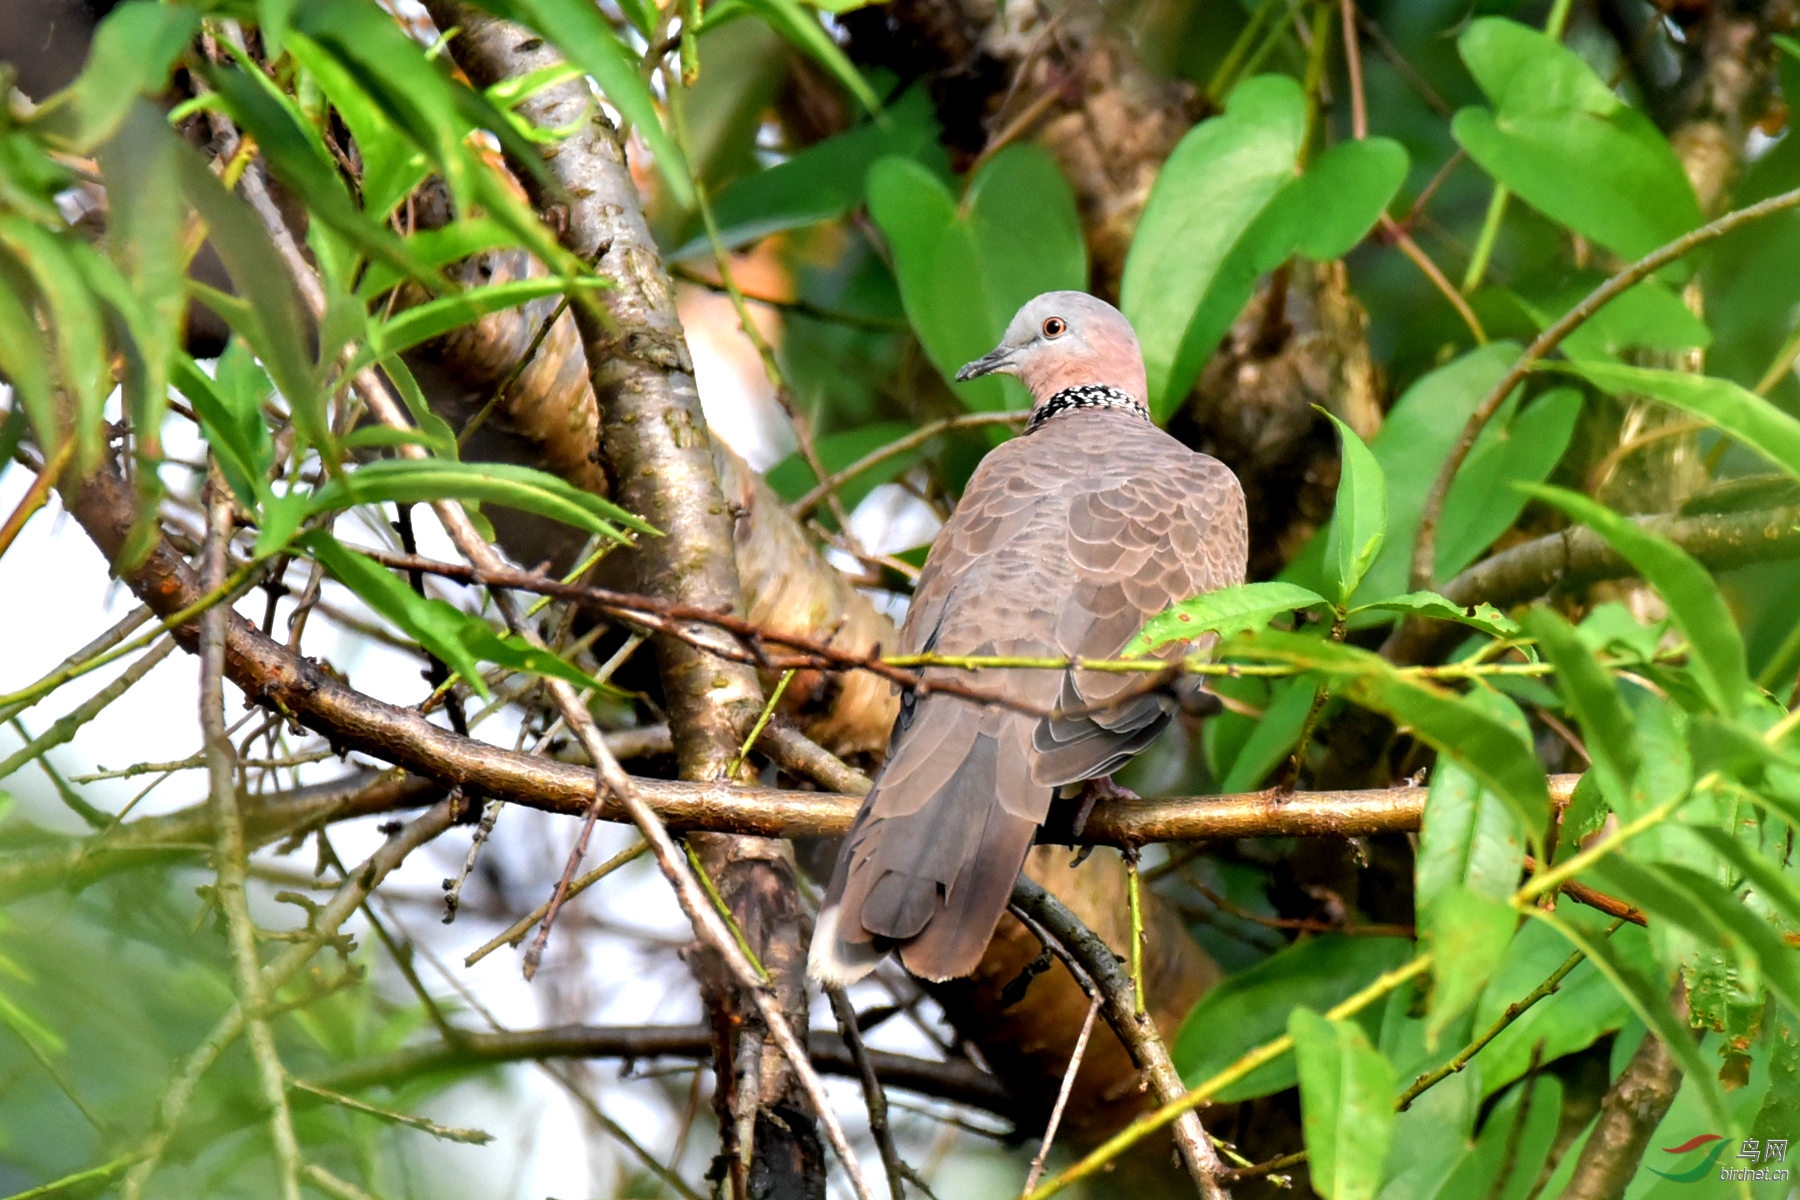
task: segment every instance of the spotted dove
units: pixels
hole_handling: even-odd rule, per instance
[[[961,368],[957,381],[993,373],[1015,374],[1029,388],[1035,403],[1024,433],[987,454],[930,552],[899,638],[901,654],[1109,658],[1118,655],[1148,618],[1177,600],[1243,581],[1247,548],[1245,504],[1239,482],[1223,463],[1187,448],[1152,424],[1145,402],[1147,380],[1136,335],[1117,309],[1081,292],[1041,294],[1017,312],[997,349]],[[1001,667],[972,672],[932,666],[923,678],[1006,698],[1000,705],[937,689],[905,693],[885,765],[843,844],[811,945],[808,970],[818,980],[841,985],[862,977],[891,949],[914,975],[939,981],[974,971],[1006,906],[1017,876],[1058,789],[1109,775],[1156,739],[1178,705],[1167,689],[1147,687],[1145,674]]]

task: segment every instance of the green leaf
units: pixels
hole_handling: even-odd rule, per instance
[[[1628,900],[1654,918],[1672,923],[1692,932],[1704,947],[1734,956],[1744,972],[1743,987],[1754,994],[1758,974],[1767,979],[1773,991],[1792,1012],[1800,1012],[1800,952],[1789,946],[1763,919],[1711,879],[1682,865],[1638,862],[1623,854],[1615,854],[1596,862],[1588,873],[1603,888]]]
[[[78,442],[77,471],[85,471],[99,453],[102,433],[102,407],[112,386],[102,313],[73,258],[74,246],[65,246],[46,229],[19,216],[0,213],[0,249],[25,271],[42,307],[45,323],[54,335],[58,384],[76,401],[72,434]],[[60,419],[52,429],[64,428]]]
[[[1422,913],[1430,909],[1441,895],[1457,887],[1490,899],[1506,900],[1518,886],[1525,834],[1514,812],[1457,763],[1446,761],[1433,771],[1422,819],[1416,862],[1416,903]],[[1516,705],[1506,697],[1477,690],[1468,699],[1517,732],[1525,734],[1528,728]]]
[[[126,319],[134,345],[127,358],[124,394],[139,453],[140,483],[156,478],[154,462],[162,457],[161,430],[166,409],[172,360],[178,352],[180,327],[187,308],[184,281],[187,264],[182,235],[187,214],[182,199],[177,158],[182,146],[170,135],[160,111],[148,103],[133,107],[116,135],[97,149],[96,158],[110,194],[132,196],[132,203],[117,206],[108,212],[108,251],[127,275],[136,301],[134,314]],[[146,517],[153,516],[154,506],[140,505]]]
[[[439,228],[418,231],[405,239],[409,255],[433,271],[483,252],[511,244],[513,238],[505,226],[487,217],[470,217]],[[357,283],[356,294],[366,300],[372,299],[405,282],[409,276],[388,264],[371,263]]]
[[[261,407],[271,390],[267,377],[239,342],[233,342],[219,360],[216,380],[209,377],[184,353],[174,364],[173,381],[190,403],[201,421],[202,431],[229,486],[247,510],[254,512],[269,495],[266,474],[272,462],[272,445]]]
[[[1240,793],[1260,786],[1266,777],[1288,757],[1303,730],[1307,716],[1320,691],[1321,684],[1315,679],[1301,678],[1281,682],[1273,693],[1262,717],[1233,760],[1219,790],[1224,794]]]
[[[1518,913],[1506,902],[1461,884],[1452,884],[1438,893],[1429,908],[1420,908],[1425,934],[1434,952],[1434,980],[1427,1031],[1427,1044],[1435,1048],[1445,1027],[1472,1007],[1503,959],[1519,923]]]
[[[1385,612],[1449,621],[1481,631],[1497,638],[1508,638],[1519,634],[1519,625],[1492,605],[1484,602],[1472,605],[1459,605],[1438,593],[1427,591],[1415,591],[1404,595],[1376,601],[1352,608],[1347,615],[1353,618],[1361,614]]]
[[[892,155],[875,162],[866,181],[870,213],[887,239],[905,310],[929,358],[947,381],[966,363],[994,348],[1019,306],[1042,292],[1084,287],[1088,265],[1079,220],[1068,185],[1048,153],[1033,144],[1012,145],[993,157],[973,178],[959,204],[925,165]],[[1016,381],[990,376],[955,389],[972,409],[1024,408],[1026,394]]]
[[[1579,963],[1556,991],[1517,1017],[1482,1051],[1478,1059],[1481,1095],[1490,1095],[1537,1065],[1587,1048],[1630,1021],[1630,1010],[1611,985],[1591,964]],[[1557,932],[1529,920],[1516,933],[1505,957],[1481,997],[1472,1019],[1476,1031],[1490,1028],[1514,1004],[1537,987],[1569,956],[1570,947]],[[1627,925],[1611,935],[1610,941],[1629,962],[1652,968],[1644,929]],[[1565,904],[1561,915],[1593,937],[1600,937],[1608,922],[1601,913]]]
[[[870,113],[879,113],[881,106],[880,100],[855,65],[821,25],[816,16],[794,0],[743,0],[746,4],[785,39],[820,65]]]
[[[197,156],[183,147],[175,156],[184,195],[207,223],[209,240],[230,277],[235,296],[230,298],[191,281],[190,290],[249,343],[292,410],[295,425],[307,441],[330,459],[335,455],[326,406],[304,339],[313,323],[300,302],[289,272],[269,241],[260,222],[242,201],[226,190]]]
[[[1666,997],[1666,987],[1648,979],[1618,953],[1614,946],[1560,915],[1534,906],[1526,906],[1526,914],[1556,930],[1587,957],[1649,1030],[1663,1041],[1674,1058],[1680,1063],[1688,1085],[1698,1088],[1710,1118],[1723,1127],[1731,1126],[1716,1073],[1709,1069],[1683,1023],[1672,1013]]]
[[[1339,643],[1273,631],[1237,637],[1220,650],[1220,658],[1244,656],[1290,663],[1325,676],[1333,691],[1387,717],[1462,766],[1512,808],[1532,845],[1539,843],[1547,826],[1549,802],[1546,778],[1528,742],[1503,720],[1484,711],[1480,704],[1402,674],[1376,654]]]
[[[1608,393],[1628,392],[1649,396],[1709,423],[1760,454],[1790,476],[1800,480],[1800,422],[1768,401],[1729,380],[1687,373],[1596,362],[1571,363],[1569,369]]]
[[[1694,826],[1691,832],[1705,842],[1742,875],[1761,898],[1787,918],[1795,928],[1800,928],[1800,888],[1770,859],[1754,853],[1741,842],[1716,827]]]
[[[373,462],[338,475],[308,497],[307,515],[337,510],[359,504],[385,502],[426,502],[449,499],[501,504],[557,520],[592,533],[627,542],[615,523],[646,534],[661,536],[651,525],[610,501],[581,490],[546,472],[520,465],[401,459]],[[257,544],[256,554],[262,558],[281,549],[265,532]]]
[[[1379,218],[1405,175],[1406,153],[1395,143],[1372,138],[1332,147],[1302,175],[1297,167],[1306,131],[1305,101],[1298,82],[1285,76],[1271,75],[1248,79],[1233,90],[1223,114],[1199,124],[1180,141],[1159,172],[1128,255],[1121,285],[1121,308],[1132,321],[1145,353],[1152,413],[1163,419],[1189,390],[1200,369],[1251,295],[1257,277],[1299,251],[1317,259],[1345,254]]]
[[[1280,614],[1330,603],[1323,597],[1307,589],[1283,582],[1261,582],[1235,585],[1178,602],[1151,619],[1121,653],[1121,657],[1133,657],[1176,641],[1189,641],[1204,632],[1218,632],[1223,635],[1260,628]]]
[[[1584,743],[1603,795],[1616,811],[1627,814],[1642,811],[1646,798],[1637,793],[1641,759],[1634,722],[1612,677],[1600,666],[1571,625],[1549,607],[1534,607],[1526,617],[1526,627],[1556,671],[1556,688],[1583,732]]]
[[[375,611],[400,627],[460,676],[485,699],[491,695],[477,668],[482,660],[534,674],[562,679],[578,687],[616,692],[549,652],[531,645],[510,634],[502,636],[480,618],[441,600],[421,596],[388,570],[321,530],[312,530],[298,539],[314,558]]]
[[[1589,526],[1634,566],[1635,570],[1661,594],[1674,621],[1686,637],[1691,650],[1690,668],[1714,710],[1732,716],[1740,711],[1750,687],[1743,643],[1721,594],[1707,570],[1680,548],[1580,494],[1568,490],[1540,485],[1524,487],[1527,493],[1563,509],[1569,516]]]
[[[1565,337],[1560,348],[1569,359],[1617,363],[1627,350],[1642,349],[1672,352],[1707,347],[1713,342],[1711,329],[1682,300],[1674,290],[1660,280],[1651,277],[1615,297]],[[1541,329],[1549,327],[1560,314],[1574,307],[1601,281],[1596,277],[1561,295],[1543,312],[1533,313]]]
[[[1332,521],[1327,529],[1325,557],[1328,590],[1340,607],[1346,606],[1381,548],[1387,529],[1386,479],[1379,464],[1355,432],[1335,416],[1324,413],[1338,429],[1341,447],[1341,472]]]
[[[1511,342],[1490,342],[1419,378],[1397,400],[1368,446],[1387,481],[1387,536],[1381,550],[1363,578],[1359,599],[1383,599],[1407,591],[1411,551],[1428,491],[1470,413],[1511,367],[1522,348]],[[1327,591],[1326,533],[1321,531],[1308,541],[1280,577],[1320,591]]]
[[[1517,412],[1509,402],[1483,430],[1454,479],[1445,499],[1439,526],[1436,556],[1436,575],[1448,580],[1474,561],[1516,522],[1527,500],[1511,484],[1543,482],[1557,466],[1570,443],[1584,402],[1577,389],[1553,388]]]
[[[28,415],[41,447],[52,452],[70,433],[55,400],[50,349],[28,301],[30,290],[24,271],[0,253],[0,371],[12,386],[19,407]]]
[[[1702,218],[1694,192],[1674,151],[1649,119],[1624,104],[1581,57],[1550,36],[1503,18],[1491,17],[1474,20],[1458,39],[1459,51],[1493,108],[1467,107],[1456,114],[1451,127],[1457,141],[1479,165],[1542,213],[1628,259],[1636,259],[1701,223]]]
[[[1230,1065],[1247,1052],[1286,1032],[1291,1012],[1300,1007],[1323,1011],[1360,990],[1386,971],[1396,967],[1411,957],[1412,945],[1408,939],[1359,937],[1329,934],[1286,946],[1255,966],[1216,985],[1190,1011],[1176,1037],[1171,1056],[1190,1087]],[[1293,1086],[1297,1077],[1294,1059],[1285,1055],[1222,1091],[1216,1099],[1228,1103],[1265,1095]],[[1392,1091],[1383,1101],[1392,1109]]]
[[[885,123],[872,121],[815,143],[772,167],[736,179],[720,191],[713,204],[723,246],[734,250],[769,235],[843,217],[864,201],[866,178],[875,161],[890,155],[918,161],[934,175],[948,175],[948,157],[938,140],[938,128],[927,90],[915,85],[888,108]],[[711,242],[701,233],[670,254],[671,261],[711,252]]]
[[[591,0],[511,0],[491,6],[538,30],[597,82],[606,98],[645,141],[676,202],[683,208],[691,208],[695,200],[689,165],[663,126],[647,81],[640,72],[638,55],[627,47]]]
[[[199,25],[198,15],[189,8],[138,1],[118,6],[97,25],[83,72],[68,88],[47,100],[38,116],[67,141],[69,149],[86,154],[114,134],[140,95],[161,93],[177,56],[181,55]]]
[[[388,570],[319,529],[301,534],[299,542],[329,573],[378,614],[395,624],[462,678],[486,700],[490,695],[476,658],[462,642],[462,629],[469,616],[449,603],[419,595]]]
[[[363,209],[372,219],[384,219],[424,178],[431,168],[427,156],[393,123],[350,72],[320,46],[305,36],[293,35],[287,39],[287,50],[329,99],[354,139],[362,168],[360,182]],[[421,239],[439,231],[424,231],[406,239],[416,256],[420,256]],[[392,269],[377,265],[376,270]],[[441,259],[432,266],[444,265]]]
[[[274,175],[297,196],[304,196],[310,217],[330,227],[367,257],[386,262],[436,292],[446,287],[427,264],[413,258],[404,242],[368,215],[352,200],[328,152],[296,110],[294,102],[276,88],[253,64],[230,68],[213,66],[205,72],[207,80],[216,88],[233,118],[251,136]]]
[[[1518,884],[1525,839],[1519,818],[1494,794],[1454,761],[1444,761],[1433,771],[1423,816],[1416,859],[1416,904],[1422,930],[1438,955],[1426,1035],[1428,1045],[1434,1046],[1444,1027],[1472,1005],[1503,958],[1519,921],[1507,901]],[[1467,700],[1522,734],[1529,734],[1524,718],[1511,699],[1478,689]]]
[[[476,321],[489,314],[518,306],[543,297],[611,286],[611,281],[597,277],[569,278],[537,276],[469,289],[408,307],[384,321],[371,319],[367,343],[358,353],[349,370],[353,372],[381,357],[400,353]]]
[[[1307,1008],[1295,1008],[1288,1023],[1298,1069],[1303,1128],[1313,1188],[1327,1200],[1371,1200],[1379,1186],[1395,1123],[1393,1097],[1396,1087],[1395,1071],[1354,1021],[1328,1020]]]

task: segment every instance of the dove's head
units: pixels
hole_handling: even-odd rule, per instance
[[[998,348],[959,369],[957,382],[993,373],[1011,374],[1023,382],[1040,405],[1066,389],[1087,386],[1106,386],[1126,392],[1139,405],[1145,405],[1147,394],[1146,375],[1138,340],[1127,319],[1112,305],[1080,291],[1060,291],[1041,294],[1024,305],[1012,319]]]

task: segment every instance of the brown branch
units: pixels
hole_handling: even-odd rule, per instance
[[[1602,1100],[1598,1118],[1582,1150],[1561,1200],[1619,1200],[1636,1174],[1651,1135],[1666,1114],[1681,1083],[1681,1072],[1666,1045],[1653,1034],[1647,1032],[1641,1045]]]
[[[600,1026],[568,1025],[517,1031],[457,1031],[454,1041],[431,1043],[398,1051],[377,1059],[350,1064],[315,1079],[321,1085],[346,1093],[472,1065],[555,1059],[619,1059],[632,1062],[661,1058],[706,1058],[712,1053],[712,1030],[706,1026]],[[867,1057],[882,1085],[1012,1118],[1014,1103],[1001,1081],[967,1061],[936,1061],[870,1049]],[[816,1068],[854,1079],[859,1071],[850,1050],[839,1034],[814,1029],[807,1036],[808,1054]]]
[[[735,562],[734,525],[718,476],[670,280],[648,226],[619,132],[594,103],[585,77],[533,91],[515,108],[521,118],[545,130],[572,130],[542,162],[556,186],[547,188],[534,170],[517,170],[539,212],[559,211],[560,242],[615,285],[572,310],[601,419],[603,449],[615,498],[663,533],[640,541],[635,557],[640,589],[659,599],[717,612],[742,612],[742,593]],[[778,842],[708,834],[691,839],[703,870],[715,880],[744,941],[742,950],[706,936],[706,951],[691,960],[721,1035],[719,1086],[715,1094],[735,1196],[748,1196],[751,1163],[775,1192],[823,1187],[818,1128],[804,1113],[809,1102],[858,1197],[867,1194],[859,1166],[812,1070],[794,1037],[808,1026],[801,913],[791,848]],[[709,653],[685,639],[663,635],[655,643],[676,758],[683,779],[705,782],[726,777],[745,730],[764,705],[755,666]],[[439,30],[462,30],[450,43],[451,57],[481,87],[563,66],[557,48],[521,28],[450,0],[426,5]],[[633,816],[660,859],[665,838],[648,806]],[[681,893],[695,882],[683,863],[663,862]],[[751,1107],[736,1114],[727,1109],[734,1092]]]
[[[1186,1087],[1170,1059],[1155,1022],[1139,1010],[1130,978],[1121,968],[1118,956],[1057,899],[1028,876],[1022,875],[1014,887],[1013,905],[1042,926],[1079,962],[1093,983],[1107,1021],[1129,1052],[1159,1103],[1169,1104],[1184,1096]],[[1221,1200],[1229,1195],[1219,1181],[1224,1170],[1196,1113],[1189,1109],[1174,1121],[1176,1147],[1202,1195],[1209,1200]]]
[[[1609,278],[1533,341],[1471,414],[1440,469],[1422,511],[1412,556],[1410,585],[1414,590],[1431,588],[1434,569],[1437,525],[1452,481],[1480,433],[1510,393],[1542,359],[1551,353],[1566,337],[1617,296],[1695,248],[1758,219],[1800,204],[1800,188],[1736,210],[1680,236]]]
[[[1464,570],[1438,590],[1460,606],[1488,602],[1502,609],[1543,595],[1555,588],[1575,588],[1592,582],[1635,575],[1635,569],[1608,543],[1586,526],[1572,526],[1501,551]],[[1685,516],[1670,514],[1630,517],[1641,527],[1671,541],[1714,571],[1800,555],[1800,505],[1731,513]],[[1411,620],[1399,625],[1383,647],[1382,656],[1399,663],[1432,661],[1459,628],[1441,622]]]

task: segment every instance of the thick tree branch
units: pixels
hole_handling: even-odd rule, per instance
[[[585,77],[530,92],[515,111],[542,130],[572,130],[544,160],[558,192],[543,187],[534,171],[518,171],[540,212],[559,210],[563,245],[614,283],[593,301],[572,306],[600,416],[605,464],[616,499],[658,528],[663,536],[642,539],[635,555],[639,589],[654,597],[719,612],[742,612],[732,516],[726,507],[668,274],[649,230],[619,132],[596,106]],[[776,1025],[807,1028],[803,922],[791,849],[778,841],[706,834],[691,841],[772,986],[773,1010],[759,986],[726,969],[718,946],[692,960],[720,1034],[720,1085],[715,1095],[734,1196],[766,1188],[784,1194],[824,1194],[823,1156],[814,1119],[824,1121],[857,1194],[865,1192],[856,1161],[802,1061],[787,1061],[774,1043],[788,1040]],[[755,668],[707,653],[686,639],[664,635],[654,639],[676,756],[682,778],[704,782],[727,777],[743,733],[763,705]],[[440,30],[461,29],[449,46],[455,61],[481,87],[563,66],[558,50],[521,28],[459,4],[438,0],[427,7]]]

